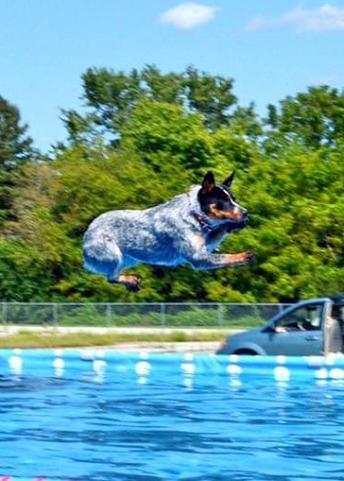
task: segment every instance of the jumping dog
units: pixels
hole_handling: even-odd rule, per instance
[[[165,203],[145,210],[120,210],[104,213],[91,222],[84,236],[83,254],[84,258],[84,266],[88,271],[105,276],[109,282],[122,284],[132,291],[139,291],[141,280],[138,276],[120,274],[123,270],[141,264],[147,264],[163,266],[176,266],[187,263],[199,270],[204,270],[245,265],[253,260],[254,256],[249,251],[235,254],[223,254],[213,253],[228,233],[244,228],[248,221],[248,211],[237,203],[230,190],[234,176],[234,172],[221,184],[216,184],[213,172],[208,172],[204,177],[201,185],[193,187],[190,191],[177,196]]]

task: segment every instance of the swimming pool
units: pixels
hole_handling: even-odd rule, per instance
[[[160,480],[211,481],[287,481],[344,480],[344,418],[343,414],[344,390],[344,357],[317,358],[253,357],[134,353],[96,350],[0,350],[0,480],[10,475],[13,481],[34,479],[88,481],[156,481]]]

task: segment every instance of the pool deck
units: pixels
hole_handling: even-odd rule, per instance
[[[136,342],[130,343],[122,343],[111,346],[102,347],[102,350],[107,349],[113,349],[121,351],[145,351],[154,352],[177,353],[181,353],[185,352],[192,353],[214,353],[218,349],[220,345],[220,341],[211,341],[207,342],[204,341],[200,342],[144,342],[140,343]]]
[[[97,335],[116,334],[132,334],[139,337],[140,334],[147,335],[147,333],[154,335],[166,335],[178,332],[193,335],[208,333],[222,333],[224,339],[229,335],[242,331],[242,329],[234,328],[229,328],[223,329],[219,328],[177,327],[132,327],[76,326],[51,326],[7,324],[9,325],[0,325],[0,337],[15,335],[22,332],[28,332],[46,334],[70,334],[85,333]],[[214,353],[220,345],[220,341],[181,341],[177,342],[147,341],[142,341],[136,340],[131,342],[127,342],[117,343],[113,345],[104,345],[99,349],[112,349],[122,351],[141,351],[175,353],[185,352],[200,353]],[[96,349],[98,347],[92,346]]]
[[[217,333],[221,332],[225,334],[232,334],[240,332],[244,329],[240,328],[220,328],[184,327],[123,327],[89,326],[72,326],[40,325],[2,324],[4,325],[0,325],[0,336],[3,335],[15,334],[26,331],[35,332],[49,333],[49,332],[62,334],[77,333],[103,334],[116,333],[121,333],[144,334],[148,333],[163,334],[170,334],[174,332],[197,333]]]

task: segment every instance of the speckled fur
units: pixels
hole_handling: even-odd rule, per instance
[[[107,212],[96,218],[89,226],[84,236],[83,254],[84,258],[84,266],[88,271],[106,276],[109,281],[123,283],[128,289],[139,290],[139,280],[133,276],[120,276],[121,271],[139,264],[146,264],[166,266],[177,266],[187,262],[197,269],[211,269],[245,264],[250,261],[252,256],[248,253],[234,254],[211,254],[230,231],[237,230],[245,226],[247,222],[230,222],[207,217],[200,207],[198,196],[201,186],[195,186],[189,192],[177,196],[168,202],[145,210],[120,210]],[[210,231],[206,232],[194,214],[202,216],[210,227]]]

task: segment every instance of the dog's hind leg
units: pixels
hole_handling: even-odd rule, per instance
[[[91,272],[105,276],[110,283],[114,283],[123,284],[128,290],[137,291],[140,289],[141,278],[133,275],[122,275],[121,271],[131,265],[135,265],[135,262],[129,262],[124,259],[121,251],[116,242],[107,235],[103,235],[85,244],[83,249],[84,261],[84,267]]]
[[[134,275],[120,275],[116,278],[110,277],[108,277],[108,281],[111,283],[115,283],[122,284],[130,291],[137,292],[140,290],[142,280],[140,276]]]

